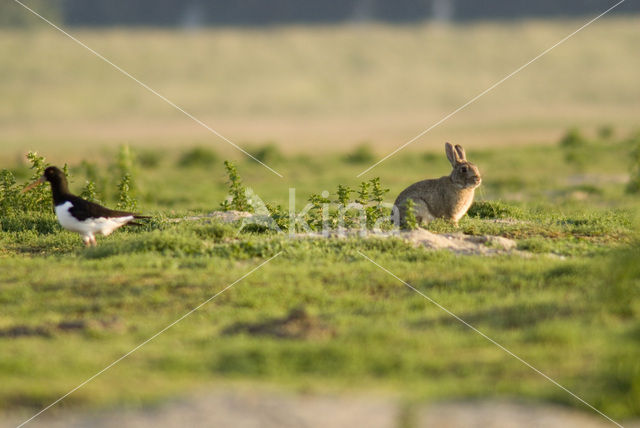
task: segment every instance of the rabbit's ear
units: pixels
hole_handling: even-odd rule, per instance
[[[464,150],[462,146],[459,145],[455,145],[455,151],[457,152],[458,156],[461,161],[466,161],[466,155]]]
[[[459,163],[460,159],[458,153],[455,151],[453,146],[448,142],[446,143],[445,144],[445,149],[447,157],[450,163],[455,167],[457,163]]]

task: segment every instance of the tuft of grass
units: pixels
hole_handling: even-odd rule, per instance
[[[228,180],[229,199],[226,199],[219,205],[223,211],[235,210],[252,212],[252,208],[247,197],[247,190],[243,183],[235,165],[229,161],[224,161],[224,165],[227,172]]]
[[[178,166],[185,168],[197,167],[202,168],[208,168],[218,161],[218,155],[212,150],[206,147],[199,146],[191,149],[182,154],[182,155],[178,161]]]
[[[412,230],[416,230],[419,226],[415,213],[415,203],[412,198],[408,198],[405,202],[405,208],[406,210],[403,224],[401,226],[405,229]]]
[[[599,139],[606,142],[610,141],[614,138],[615,134],[615,129],[612,125],[608,124],[604,125],[602,125],[598,128],[597,133]]]
[[[588,154],[586,148],[589,144],[589,142],[577,128],[570,128],[565,134],[558,143],[560,148],[563,150],[565,162],[580,168],[584,167],[588,159]]]
[[[140,166],[145,169],[154,169],[158,167],[162,161],[164,157],[164,153],[159,150],[154,150],[146,149],[144,150],[139,150],[137,153],[137,160]]]
[[[116,207],[121,210],[132,211],[136,211],[137,207],[137,201],[135,196],[137,192],[134,178],[134,174],[136,162],[136,156],[127,144],[120,147],[120,148],[117,158],[116,166],[120,175],[120,179],[117,187],[118,189],[118,201]]]
[[[376,159],[376,155],[372,147],[369,143],[363,143],[354,148],[352,152],[344,156],[344,160],[349,163],[358,164],[373,163]]]
[[[467,213],[469,217],[481,219],[498,219],[511,218],[516,219],[522,217],[522,210],[514,206],[501,201],[474,201]]]
[[[280,149],[277,144],[273,143],[267,143],[261,146],[247,150],[254,157],[262,162],[269,164],[270,163],[275,163],[284,160],[285,156]]]
[[[49,185],[40,185],[25,193],[21,191],[27,186],[21,186],[17,184],[15,176],[10,170],[4,169],[0,171],[0,215],[9,215],[13,213],[34,211],[51,212],[51,193]],[[27,156],[32,172],[30,182],[37,180],[43,175],[44,171],[48,165],[44,157],[40,156],[35,152],[29,152]],[[68,168],[65,163],[64,173],[68,175]]]
[[[132,173],[125,173],[121,178],[118,187],[118,201],[116,207],[121,210],[130,211],[136,211],[137,207],[137,202],[133,194]]]
[[[94,203],[102,204],[102,202],[99,198],[97,194],[97,190],[95,182],[87,180],[85,186],[81,192],[80,197]]]

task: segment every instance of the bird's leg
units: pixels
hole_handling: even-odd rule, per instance
[[[91,244],[91,236],[89,235],[83,235],[82,240],[85,246],[85,247],[89,247]]]
[[[97,245],[96,239],[94,235],[91,235],[91,243],[93,247],[96,247]]]

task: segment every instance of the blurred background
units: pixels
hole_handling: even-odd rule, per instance
[[[442,0],[261,1],[34,1],[24,3],[70,31],[83,42],[235,142],[245,145],[275,143],[288,152],[332,151],[368,142],[383,154],[399,146],[615,3],[603,0],[554,2]],[[0,140],[5,148],[0,156],[12,158],[30,148],[72,148],[74,156],[98,146],[126,143],[174,147],[197,141],[228,151],[230,146],[12,1],[0,4],[0,55],[4,58],[0,83]],[[624,132],[632,127],[640,112],[640,87],[637,83],[640,58],[637,54],[640,3],[628,1],[423,137],[412,149],[440,148],[444,139],[476,147],[481,145],[539,143],[556,139],[569,127],[613,126]]]

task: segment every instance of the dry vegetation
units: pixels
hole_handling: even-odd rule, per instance
[[[423,25],[404,27],[381,26],[293,27],[256,30],[224,29],[190,32],[155,30],[72,30],[78,38],[233,140],[242,143],[262,143],[273,140],[287,151],[324,151],[368,141],[386,150],[401,144],[580,26],[583,20],[574,20],[442,27]],[[40,150],[51,147],[66,155],[82,146],[87,153],[96,146],[123,143],[175,146],[197,141],[226,149],[223,142],[61,34],[48,27],[33,32],[5,31],[0,36],[0,57],[7,58],[1,70],[0,140],[4,149],[0,157],[14,157],[37,144]],[[421,149],[439,147],[443,139],[463,142],[472,148],[499,143],[528,143],[555,140],[570,124],[590,128],[606,122],[625,132],[640,115],[640,86],[636,84],[640,58],[635,52],[640,42],[639,17],[600,20],[431,133],[421,141]]]

